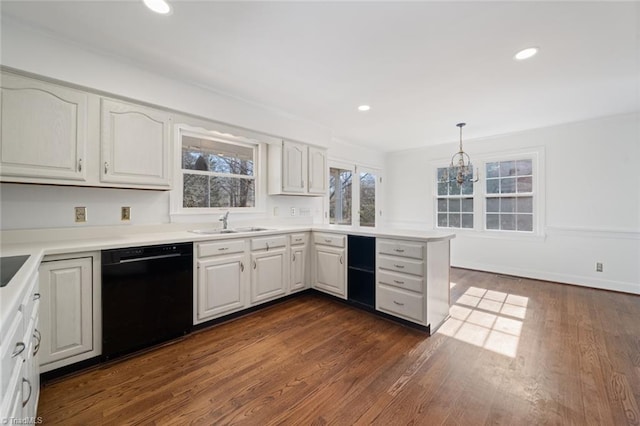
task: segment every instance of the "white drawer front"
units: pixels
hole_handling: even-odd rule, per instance
[[[15,314],[9,317],[10,325],[8,329],[8,334],[2,338],[0,345],[0,362],[1,376],[0,400],[4,401],[4,394],[8,387],[11,374],[16,364],[22,364],[22,360],[27,354],[27,346],[28,342],[23,342],[23,332],[24,332],[22,312],[16,309]]]
[[[395,273],[379,269],[377,275],[377,283],[383,284],[409,290],[422,294],[424,289],[423,279],[415,276],[404,274]]]
[[[379,310],[411,320],[420,323],[424,325],[424,305],[422,296],[382,285],[377,285],[377,306]]]
[[[423,244],[392,240],[378,240],[378,252],[382,254],[386,254],[406,257],[418,259],[423,259]]]
[[[251,240],[251,250],[267,250],[272,248],[281,247],[286,247],[286,236],[273,236],[271,237],[255,238]]]
[[[297,245],[306,244],[307,242],[307,234],[300,233],[298,234],[292,234],[288,237],[290,237],[290,244],[293,245]]]
[[[416,275],[419,276],[423,276],[424,272],[423,270],[424,266],[424,262],[420,261],[397,257],[391,257],[379,255],[377,260],[379,268],[392,271]]]
[[[245,240],[226,240],[217,242],[205,243],[198,244],[198,257],[203,257],[220,255],[224,255],[234,253],[239,253],[244,252],[245,248]]]
[[[314,233],[314,243],[317,244],[327,245],[337,247],[345,247],[346,239],[344,235],[331,234],[323,233]]]

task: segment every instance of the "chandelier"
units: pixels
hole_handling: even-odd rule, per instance
[[[452,156],[450,165],[444,172],[441,177],[440,181],[444,183],[449,182],[457,182],[460,186],[465,182],[469,182],[473,183],[477,182],[479,178],[477,172],[474,180],[474,170],[469,155],[463,151],[462,142],[462,129],[467,123],[459,123],[455,125],[460,128],[460,138],[459,151]]]

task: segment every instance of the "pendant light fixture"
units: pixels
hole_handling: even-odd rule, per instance
[[[459,123],[455,125],[460,128],[460,134],[459,151],[452,156],[450,166],[445,171],[441,177],[441,182],[456,182],[460,185],[466,182],[474,183],[478,181],[479,177],[477,172],[474,180],[474,170],[469,155],[463,151],[462,140],[462,129],[467,123]]]

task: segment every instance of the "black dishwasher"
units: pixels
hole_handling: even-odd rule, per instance
[[[348,301],[366,308],[375,308],[375,237],[349,235],[348,238]]]
[[[102,251],[102,346],[103,359],[109,359],[135,351],[189,333],[192,327],[193,285],[193,243],[188,243],[173,244],[109,250]]]

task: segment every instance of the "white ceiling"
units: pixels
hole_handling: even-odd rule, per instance
[[[162,16],[152,13],[139,1],[62,2],[1,1],[3,19],[15,19],[112,55],[118,55],[145,68],[214,89],[327,126],[336,137],[387,151],[455,141],[458,133],[455,123],[466,120],[465,139],[480,137],[640,110],[640,2],[341,2],[249,2],[173,1],[173,15]],[[511,58],[521,47],[540,46],[540,53],[529,61],[517,62]],[[357,112],[356,107],[365,102],[373,107],[368,113]]]

